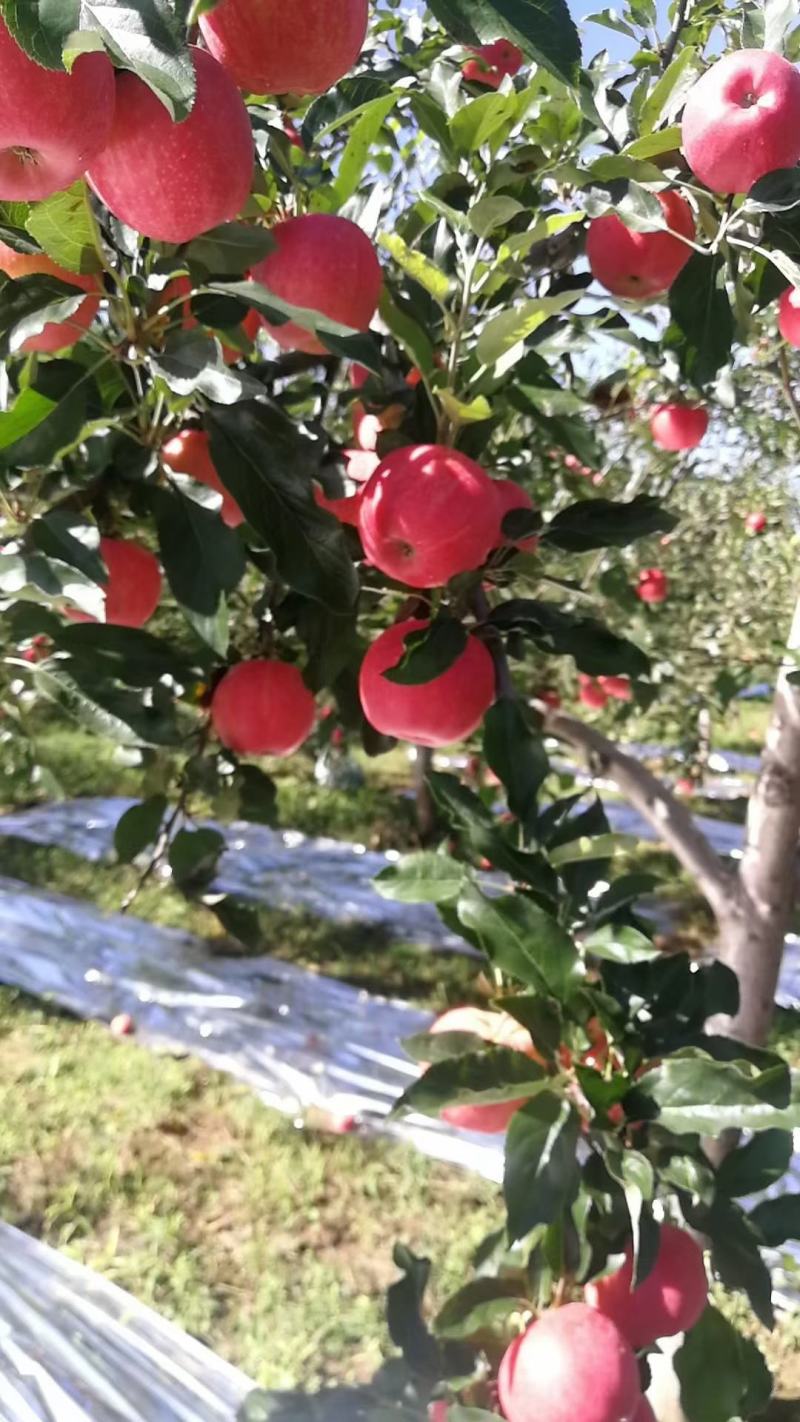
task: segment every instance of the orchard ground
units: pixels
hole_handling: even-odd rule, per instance
[[[161,1058],[6,988],[0,992],[3,1133],[0,1139],[0,1205],[4,1218],[105,1274],[271,1388],[369,1380],[385,1350],[384,1294],[393,1274],[391,1243],[409,1238],[438,1261],[434,1297],[443,1299],[462,1275],[474,1245],[501,1221],[494,1186],[426,1160],[407,1147],[299,1131],[229,1080],[190,1060]],[[264,942],[275,956],[440,1010],[479,991],[472,964],[456,957],[433,957],[367,926],[336,926],[303,914],[263,910]],[[314,787],[311,761],[296,757],[278,776],[280,823],[372,844],[401,846],[413,841],[413,803],[397,794],[409,785],[408,759],[402,750],[372,763],[364,789],[348,794]],[[115,910],[136,880],[129,866],[98,868],[63,850],[0,838],[0,873]],[[67,794],[125,794],[136,783],[111,746],[43,722],[37,739],[38,758]],[[243,951],[225,939],[211,913],[165,887],[144,887],[131,910],[144,919],[183,928],[214,940],[220,952]],[[667,854],[642,846],[635,858],[664,876],[664,895],[683,909],[681,932],[700,945],[709,923]],[[787,1318],[772,1337],[758,1330],[784,1399],[800,1399],[800,1323]],[[750,750],[763,710],[746,703],[729,719],[715,743]],[[800,1066],[800,1015],[780,1013],[773,1034],[782,1051]],[[5,804],[22,804],[32,798],[27,775],[11,771],[5,778]],[[443,1225],[455,1214],[468,1224],[442,1253]],[[722,1304],[740,1326],[750,1326],[744,1306],[729,1297]],[[290,1242],[299,1261],[292,1273],[284,1266]],[[796,1414],[777,1408],[775,1422]]]

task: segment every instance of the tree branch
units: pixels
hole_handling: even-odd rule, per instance
[[[686,870],[693,876],[721,926],[740,916],[736,880],[696,825],[691,814],[645,766],[621,750],[599,731],[564,713],[539,706],[545,717],[545,729],[560,740],[585,753],[594,769],[612,779],[628,801],[648,822]]]
[[[662,70],[666,70],[673,59],[681,31],[685,23],[688,6],[688,0],[679,0],[670,35],[661,50],[661,56]]]

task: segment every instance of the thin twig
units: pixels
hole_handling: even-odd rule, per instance
[[[679,0],[670,34],[661,51],[662,70],[666,70],[674,57],[680,35],[686,20],[688,5],[688,0]]]

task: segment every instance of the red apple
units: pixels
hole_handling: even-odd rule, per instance
[[[793,347],[800,348],[800,288],[789,287],[780,295],[778,310],[778,325],[781,336]]]
[[[162,462],[171,472],[185,474],[222,495],[221,516],[227,526],[233,528],[240,526],[244,521],[244,516],[236,501],[223,484],[211,459],[208,435],[197,429],[188,429],[180,432],[165,442],[161,449]]]
[[[58,352],[72,346],[90,326],[99,308],[100,295],[92,295],[83,300],[73,314],[62,322],[48,322],[39,334],[28,338],[20,348],[23,353],[35,352],[46,353]],[[83,291],[96,293],[100,290],[98,277],[74,273],[62,268],[43,253],[21,254],[0,241],[0,270],[14,280],[33,274],[45,274],[53,276]]]
[[[517,75],[524,62],[524,55],[516,45],[505,39],[500,39],[492,43],[481,46],[473,46],[472,51],[477,57],[466,62],[462,70],[464,77],[468,80],[495,89],[499,88],[504,77]]]
[[[661,1226],[659,1247],[654,1266],[640,1285],[632,1290],[632,1248],[628,1247],[624,1264],[617,1272],[588,1284],[585,1290],[585,1301],[614,1322],[635,1349],[640,1349],[656,1341],[688,1330],[698,1321],[708,1302],[708,1283],[702,1249],[686,1231],[665,1223]]]
[[[293,754],[312,732],[315,719],[315,702],[297,667],[277,660],[257,659],[239,663],[226,672],[214,691],[211,706],[211,717],[217,734],[224,745],[238,754],[285,757]]]
[[[634,1353],[614,1323],[581,1302],[547,1310],[512,1343],[502,1359],[498,1377],[499,1400],[506,1422],[630,1422],[640,1401],[639,1371]]]
[[[164,289],[157,296],[152,307],[154,313],[164,312],[164,324],[174,323],[179,304],[181,314],[180,325],[183,330],[196,329],[200,324],[192,312],[191,303],[192,284],[188,276],[180,276],[169,281]],[[254,310],[250,310],[238,330],[253,343],[256,339],[261,323],[258,313]],[[233,364],[242,358],[242,351],[221,341],[223,359],[229,364]]]
[[[760,177],[776,169],[794,167],[800,157],[800,75],[795,67],[775,51],[742,48],[722,57],[707,70],[690,91],[683,115],[682,140],[683,153],[696,178],[717,193],[746,193]]]
[[[382,271],[372,242],[356,224],[338,216],[321,213],[312,213],[285,220],[271,230],[277,247],[252,269],[251,276],[277,297],[293,305],[322,314],[331,320],[357,331],[367,331],[376,311],[382,286]],[[275,326],[262,317],[264,326],[282,349],[304,351],[311,354],[326,354],[325,347],[314,333],[291,321]]]
[[[650,419],[650,429],[654,443],[665,450],[674,451],[686,450],[698,446],[708,429],[709,417],[706,408],[674,402],[660,405],[655,409]]]
[[[162,585],[161,573],[157,560],[149,550],[129,540],[102,537],[99,550],[108,571],[108,579],[105,589],[105,613],[104,620],[107,624],[131,627],[141,627],[152,617],[160,600]]]
[[[448,1422],[448,1407],[446,1402],[442,1400],[437,1400],[430,1403],[428,1407],[428,1422]]]
[[[314,488],[314,497],[317,505],[333,515],[341,522],[357,528],[359,524],[361,499],[361,491],[348,496],[329,498],[321,487],[315,483]]]
[[[208,49],[222,63],[242,90],[257,94],[282,94],[290,92],[300,95],[321,93],[337,83],[354,65],[365,42],[368,22],[368,0],[336,0],[335,17],[331,14],[331,0],[300,0],[295,6],[287,6],[283,0],[225,0],[199,21]]]
[[[135,1026],[134,1021],[131,1015],[127,1013],[121,1013],[113,1017],[109,1024],[109,1031],[113,1037],[121,1038],[132,1035],[135,1030]]]
[[[601,689],[611,698],[626,702],[633,701],[633,692],[629,678],[625,676],[600,676],[596,679]]]
[[[647,1398],[642,1395],[639,1405],[632,1418],[632,1422],[656,1422],[655,1415]]]
[[[495,695],[495,672],[491,655],[483,643],[470,635],[464,651],[446,671],[429,682],[417,685],[400,685],[387,679],[384,674],[402,661],[406,636],[429,626],[424,620],[409,619],[389,627],[370,646],[362,663],[359,682],[361,703],[368,721],[380,732],[415,744],[433,747],[444,746],[467,737],[479,726]]]
[[[383,459],[364,489],[360,525],[362,541],[368,560],[388,576],[414,587],[441,586],[458,574],[478,568],[498,542],[498,511],[494,484],[480,466],[465,455],[444,446],[422,445],[399,448]]]
[[[114,70],[105,53],[80,54],[70,73],[46,69],[29,58],[12,38],[4,22],[0,20],[0,199],[27,202],[42,200],[74,183],[109,140],[114,110]]]
[[[166,108],[142,80],[127,70],[118,74],[114,123],[108,143],[86,174],[95,191],[115,217],[144,235],[168,243],[184,243],[215,226],[236,217],[249,195],[254,161],[254,145],[248,112],[231,78],[209,53],[194,47],[190,49],[198,88],[190,116],[178,124],[173,122]]]
[[[669,582],[667,576],[662,570],[655,568],[648,568],[640,571],[637,585],[635,589],[636,596],[642,601],[649,604],[660,604],[666,600],[669,590]]]
[[[539,701],[552,710],[557,710],[561,708],[562,704],[562,699],[558,692],[552,688],[544,688],[534,692],[534,699]]]
[[[695,783],[692,779],[686,777],[681,777],[675,783],[675,792],[680,795],[685,796],[694,796],[696,788]]]
[[[448,1010],[433,1022],[430,1033],[455,1032],[470,1033],[489,1043],[519,1051],[541,1064],[542,1060],[527,1030],[508,1014],[491,1011],[472,1006],[463,1006]],[[440,1112],[441,1118],[454,1126],[483,1133],[497,1133],[505,1130],[512,1115],[526,1102],[522,1099],[508,1102],[444,1107]]]
[[[514,481],[508,480],[496,480],[493,484],[500,522],[500,536],[503,544],[511,542],[502,533],[502,521],[506,514],[516,509],[526,509],[534,512],[535,506],[528,492]],[[535,553],[540,545],[537,535],[530,535],[514,542],[513,546],[523,552]]]
[[[592,709],[603,709],[606,705],[609,698],[608,694],[594,678],[584,674],[579,674],[578,678],[579,686],[578,698],[580,703]]]
[[[745,529],[748,534],[755,535],[759,535],[765,531],[767,527],[767,517],[762,511],[748,513],[745,519]]]
[[[623,297],[643,299],[662,294],[667,291],[692,255],[692,249],[683,241],[667,232],[636,232],[626,226],[615,213],[592,219],[589,225],[586,243],[586,253],[594,277],[611,293]],[[691,208],[684,198],[674,190],[656,194],[668,227],[688,240],[694,240],[695,224]]]

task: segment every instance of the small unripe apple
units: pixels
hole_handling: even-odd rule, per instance
[[[603,709],[607,704],[609,697],[608,693],[593,677],[580,673],[578,678],[579,686],[578,698],[580,703],[591,709]]]
[[[502,1359],[498,1376],[499,1400],[506,1422],[631,1422],[641,1398],[638,1367],[633,1351],[614,1323],[581,1302],[547,1310],[512,1343]]]
[[[629,678],[624,676],[615,676],[599,676],[597,680],[600,687],[611,698],[625,702],[630,702],[633,698],[633,692]]]
[[[628,1246],[624,1264],[617,1272],[588,1284],[585,1290],[586,1302],[612,1320],[636,1350],[663,1338],[691,1329],[705,1310],[708,1299],[708,1282],[702,1249],[686,1231],[669,1224],[661,1225],[659,1248],[653,1268],[641,1284],[632,1290],[632,1248]]]
[[[703,74],[689,93],[684,112],[682,126],[682,151],[695,176],[713,191],[720,193],[746,193],[759,178],[776,169],[794,167],[800,157],[800,75],[795,67],[775,51],[742,48],[722,57]]]
[[[650,604],[660,604],[666,600],[669,590],[669,582],[667,576],[662,570],[655,568],[648,568],[640,571],[635,591],[636,595],[642,602]]]
[[[388,680],[383,673],[398,666],[404,656],[406,636],[429,626],[424,620],[408,619],[387,629],[372,643],[362,662],[359,681],[361,703],[368,721],[380,732],[419,745],[434,747],[446,746],[472,734],[493,702],[495,693],[495,671],[491,655],[485,645],[472,635],[468,637],[466,648],[445,672],[428,682],[416,685],[402,685]]]
[[[680,451],[695,447],[701,442],[708,428],[709,418],[707,410],[702,407],[688,405],[678,402],[659,405],[654,411],[650,419],[650,429],[654,443],[665,450]]]
[[[250,192],[255,148],[248,113],[233,80],[209,53],[194,46],[190,50],[196,78],[196,95],[190,116],[176,124],[160,100],[138,76],[128,71],[118,73],[114,121],[109,141],[86,173],[90,184],[115,217],[142,234],[160,241],[181,244],[237,216]]]
[[[376,311],[382,286],[382,272],[373,243],[356,224],[339,216],[322,213],[309,213],[281,222],[271,230],[276,246],[251,270],[251,276],[275,296],[295,306],[322,314],[329,319],[357,331],[367,331]],[[326,348],[313,332],[292,321],[274,325],[262,317],[264,326],[278,345],[287,350],[298,350],[313,354],[326,354]]]
[[[368,0],[336,0],[335,17],[331,11],[331,0],[298,0],[297,5],[287,6],[283,0],[224,0],[212,11],[200,17],[200,27],[207,46],[243,90],[256,94],[318,94],[332,87],[353,67],[365,42],[368,22]]]
[[[80,290],[99,294],[100,287],[97,276],[74,273],[61,267],[44,253],[28,254],[19,253],[0,241],[0,270],[14,280],[34,274],[50,275]],[[29,337],[19,349],[23,352],[53,353],[72,347],[91,324],[99,308],[100,294],[88,296],[72,315],[63,321],[47,323],[39,334]]]
[[[105,589],[105,611],[104,620],[106,624],[140,628],[152,617],[159,603],[162,587],[161,572],[156,558],[148,549],[128,540],[103,537],[100,541],[99,551],[108,571],[108,579]]]
[[[173,436],[161,447],[161,461],[171,472],[185,474],[222,495],[221,516],[227,526],[233,528],[240,526],[244,521],[244,516],[236,501],[222,483],[211,458],[209,438],[204,431],[189,428]]]
[[[491,1011],[472,1006],[463,1006],[448,1010],[431,1025],[430,1033],[455,1032],[468,1033],[479,1037],[490,1044],[519,1051],[541,1063],[542,1059],[536,1050],[528,1031],[508,1014]],[[440,1113],[442,1119],[455,1126],[482,1133],[497,1133],[505,1130],[512,1115],[526,1102],[522,1099],[508,1102],[456,1106],[443,1108]]]
[[[382,460],[363,492],[360,529],[367,560],[387,575],[413,587],[441,586],[458,574],[479,568],[498,541],[498,510],[494,484],[482,468],[468,456],[444,446],[424,445],[399,448]]]
[[[615,213],[592,219],[589,225],[586,243],[586,254],[594,277],[612,294],[635,299],[646,299],[666,292],[690,258],[692,251],[687,242],[665,231],[636,232],[626,226]],[[674,190],[656,194],[669,228],[691,242],[695,236],[695,224],[691,208],[684,198]]]
[[[258,659],[239,663],[227,671],[216,687],[211,701],[211,716],[216,732],[223,744],[238,754],[283,757],[293,754],[313,731],[316,710],[313,696],[307,688],[297,667],[277,660]]]
[[[105,53],[80,54],[69,73],[44,68],[23,53],[0,18],[0,200],[32,202],[46,198],[74,183],[106,144],[111,131],[114,108],[114,70]]]
[[[524,62],[524,56],[522,51],[509,40],[500,39],[486,45],[470,47],[476,58],[468,61],[463,66],[462,73],[467,80],[495,89],[499,88],[504,77],[517,75]]]
[[[796,348],[800,348],[800,289],[792,286],[785,289],[780,296],[778,310],[778,325],[781,336],[790,345]]]
[[[507,544],[512,541],[502,533],[502,522],[506,514],[516,509],[536,510],[530,494],[512,479],[493,481],[500,523],[500,539],[502,543]],[[535,553],[540,545],[537,535],[529,535],[513,542],[513,546],[523,552]]]

